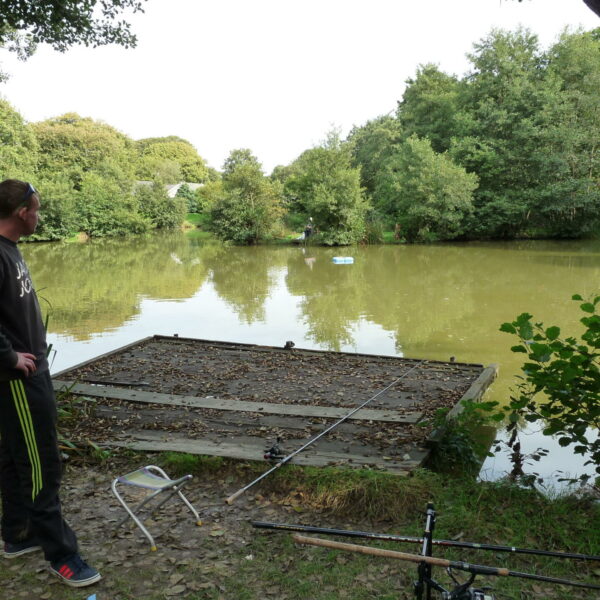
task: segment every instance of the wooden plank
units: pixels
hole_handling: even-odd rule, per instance
[[[53,376],[56,377],[60,377],[65,374],[78,369],[94,363],[100,360],[120,353],[121,352],[153,339],[154,337],[150,336],[136,341],[103,354],[97,356],[76,365],[60,371]]]
[[[74,394],[146,403],[226,411],[251,412],[266,414],[291,415],[306,417],[340,419],[348,414],[353,408],[342,408],[315,406],[279,404],[262,402],[253,402],[209,397],[201,398],[193,396],[186,396],[117,388],[108,386],[84,384],[59,380],[52,380],[56,392],[67,391]],[[422,412],[407,412],[402,414],[397,411],[368,409],[364,408],[352,415],[351,420],[390,422],[413,424],[418,422],[422,417]]]
[[[462,403],[463,400],[469,400],[475,402],[479,402],[488,388],[498,375],[498,364],[492,363],[482,371],[478,377],[449,412],[446,416],[446,421],[454,418],[464,410]],[[434,444],[439,443],[444,434],[445,428],[446,427],[442,426],[432,432],[427,439],[427,444]]]
[[[163,432],[155,432],[149,431],[142,434],[115,439],[102,445],[112,447],[122,447],[138,451],[169,451],[231,458],[264,462],[264,440],[257,440],[257,444],[230,442],[215,442],[207,440],[192,440],[174,437]],[[415,449],[410,452],[411,460],[395,460],[385,461],[380,457],[367,457],[334,452],[308,451],[297,455],[293,460],[293,464],[316,466],[341,466],[355,468],[362,468],[374,465],[394,473],[403,474],[422,465],[430,452],[426,450]]]
[[[462,400],[469,400],[475,402],[479,402],[488,388],[498,375],[498,364],[492,363],[482,371],[476,380],[471,385],[454,407],[448,414],[449,419],[463,411]]]
[[[194,431],[206,431],[208,436],[215,432],[221,436],[236,437],[254,434],[257,430],[262,431],[271,444],[278,436],[297,438],[297,434],[308,435],[324,430],[327,425],[320,420],[294,416],[284,416],[277,414],[235,413],[224,411],[208,411],[198,418],[190,416],[189,409],[182,407],[175,407],[161,412],[159,423],[156,413],[156,405],[141,405],[136,407],[135,415],[131,415],[130,408],[121,406],[105,405],[100,402],[94,406],[94,418],[104,419],[116,422],[112,428],[113,432],[123,432],[119,424],[125,418],[124,424],[127,428],[139,426],[141,422],[153,422],[164,431],[180,431],[170,429],[170,422],[179,423],[183,420],[189,422],[192,429],[199,422],[202,426]],[[394,433],[387,436],[396,438],[394,442],[404,444],[413,439],[411,434],[403,424],[389,423],[374,426],[373,422],[348,420],[336,427],[336,439],[344,439],[351,443],[355,441],[359,444],[362,437],[380,429],[394,427]],[[165,422],[173,413],[177,414],[173,421]],[[192,434],[187,437],[197,437]]]

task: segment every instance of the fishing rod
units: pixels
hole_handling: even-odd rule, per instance
[[[498,568],[468,563],[460,561],[455,561],[429,556],[418,555],[390,550],[340,542],[318,538],[307,537],[295,534],[292,537],[295,542],[300,544],[311,545],[352,552],[419,563],[465,571],[478,575],[506,576],[523,578],[552,583],[600,590],[600,585],[578,582],[557,578],[514,571],[504,568]]]
[[[426,540],[421,537],[414,537],[358,531],[333,529],[310,526],[253,521],[251,526],[258,528],[281,530],[360,538],[399,542],[422,544]],[[569,559],[596,561],[600,561],[600,555],[590,555],[575,553],[531,549],[471,542],[431,539],[430,543],[434,545],[472,549],[535,555]]]
[[[253,481],[230,496],[224,501],[230,505],[241,495],[246,491],[255,485],[270,474],[291,460],[300,453],[336,427],[348,419],[357,412],[396,384],[402,379],[421,365],[428,361],[420,361],[403,374],[390,384],[344,416],[313,438],[311,439],[298,449],[283,458],[274,466]]]

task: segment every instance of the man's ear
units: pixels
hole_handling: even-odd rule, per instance
[[[22,206],[17,210],[16,215],[17,217],[23,219],[21,220],[25,220],[27,211],[28,211],[28,207],[24,206]]]

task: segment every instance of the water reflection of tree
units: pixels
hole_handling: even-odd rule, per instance
[[[340,350],[343,345],[353,345],[352,330],[363,312],[365,302],[364,265],[337,265],[332,262],[333,251],[322,250],[309,250],[304,254],[299,253],[289,259],[286,281],[290,293],[301,298],[300,309],[307,326],[306,337],[331,350]]]
[[[301,310],[307,324],[309,337],[331,349],[353,344],[352,330],[363,319],[368,319],[394,334],[398,351],[408,346],[430,345],[433,339],[438,340],[440,332],[453,330],[454,323],[473,311],[473,302],[468,277],[458,255],[454,255],[445,247],[416,247],[380,246],[364,248],[353,248],[351,252],[355,259],[352,265],[336,265],[331,261],[335,252],[317,249],[307,251],[314,260],[312,269],[306,260],[307,256],[301,256],[289,261],[287,283],[292,294],[302,297]]]
[[[474,311],[472,275],[462,258],[461,249],[444,246],[415,246],[395,247],[386,246],[371,248],[365,253],[365,308],[371,319],[395,334],[397,350],[410,348],[409,354],[418,346],[431,348],[433,344],[440,344],[444,332],[455,332],[457,322]]]
[[[117,328],[137,314],[142,298],[163,299],[183,299],[191,297],[205,281],[207,271],[200,250],[191,246],[183,235],[169,234],[130,239],[106,240],[81,244],[52,243],[38,244],[25,244],[21,247],[40,295],[49,302],[51,307],[49,325],[50,332],[70,335],[77,339],[89,339],[93,334]]]
[[[459,353],[459,359],[481,361],[485,355],[503,363],[505,372],[515,362],[505,338],[498,330],[500,324],[523,312],[534,312],[543,320],[550,322],[560,320],[577,328],[576,319],[568,313],[570,295],[575,292],[590,293],[597,291],[597,282],[600,278],[600,264],[591,255],[599,249],[589,244],[589,253],[581,249],[588,244],[580,242],[575,248],[569,243],[511,243],[492,242],[433,246],[387,247],[369,248],[368,281],[379,287],[380,295],[374,294],[367,299],[373,320],[395,333],[397,343],[410,355],[444,358]],[[395,271],[394,281],[385,276],[390,272],[386,264]],[[582,279],[591,283],[582,286]]]
[[[249,324],[265,321],[265,304],[276,281],[278,269],[277,252],[272,249],[263,247],[236,247],[222,246],[220,251],[213,254],[206,263],[212,274],[211,278],[215,289],[219,296],[233,308],[241,320]]]

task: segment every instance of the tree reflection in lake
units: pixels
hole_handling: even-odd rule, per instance
[[[83,243],[49,243],[27,244],[21,247],[26,257],[40,296],[50,304],[42,308],[50,313],[49,332],[67,335],[80,340],[91,339],[97,334],[117,328],[139,314],[142,298],[187,300],[202,286],[208,271],[194,249],[182,236],[161,236]]]
[[[281,270],[284,265],[281,259],[281,254],[265,247],[251,247],[221,246],[218,251],[207,257],[203,258],[212,275],[211,281],[219,297],[226,302],[238,315],[241,320],[247,323],[262,322],[266,320],[265,304],[277,282],[277,272]]]

